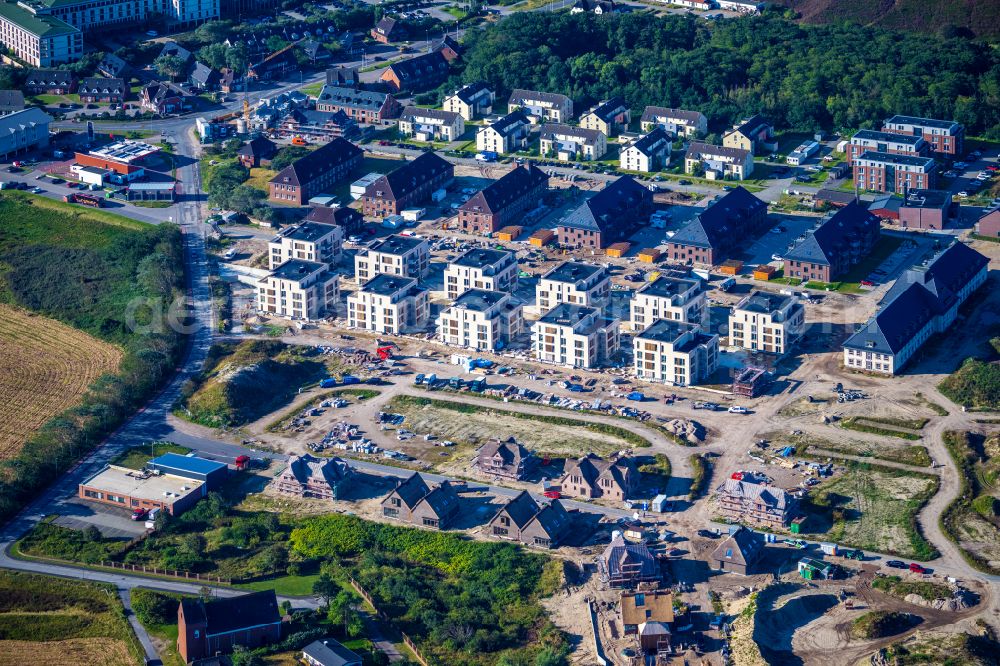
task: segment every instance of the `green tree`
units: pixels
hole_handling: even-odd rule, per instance
[[[160,76],[173,79],[181,76],[184,72],[186,66],[186,62],[178,56],[174,55],[164,55],[157,58],[154,62],[154,67]]]
[[[234,646],[232,653],[229,658],[231,666],[264,666],[265,662],[262,656],[257,653],[241,645]]]
[[[215,69],[219,70],[227,66],[228,63],[227,58],[229,49],[222,43],[221,42],[210,43],[198,50],[197,54],[198,60]]]
[[[248,48],[242,41],[227,50],[226,57],[226,65],[238,78],[245,76],[250,65],[250,56]]]

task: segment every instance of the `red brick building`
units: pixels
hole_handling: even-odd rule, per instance
[[[1000,238],[1000,208],[994,208],[981,216],[975,226],[975,233],[979,235],[994,238]]]
[[[710,205],[694,219],[674,235],[667,244],[666,259],[680,263],[714,266],[740,252],[740,246],[746,239],[759,233],[767,221],[767,204],[742,187],[738,187]]]
[[[952,121],[897,115],[886,120],[882,128],[882,132],[920,136],[931,145],[932,152],[939,155],[952,158],[962,155],[964,148],[965,127],[959,123]]]
[[[515,168],[476,194],[461,206],[458,212],[460,228],[466,232],[485,234],[491,234],[502,228],[519,220],[524,212],[537,206],[541,201],[548,187],[548,176],[534,165],[528,165]]]
[[[857,203],[852,202],[839,210],[811,231],[784,256],[784,273],[786,277],[794,277],[806,281],[815,280],[823,282],[832,282],[869,254],[880,236],[879,218]]]
[[[278,604],[273,589],[234,597],[205,601],[198,599],[183,598],[178,608],[178,651],[183,660],[188,663],[220,653],[225,654],[231,653],[236,646],[243,646],[251,649],[279,641],[281,637],[281,620]]]
[[[936,164],[934,158],[914,155],[897,155],[886,153],[867,151],[853,161],[855,183],[859,189],[880,192],[890,192],[901,194],[913,189],[933,189],[936,184]]]
[[[402,41],[407,38],[408,32],[403,24],[394,18],[388,17],[383,17],[370,32],[371,37],[376,41],[385,44],[397,41]]]
[[[364,215],[368,217],[382,217],[398,214],[403,210],[430,199],[433,192],[448,185],[454,179],[454,166],[433,152],[425,152],[386,175],[381,177],[368,186],[362,198]]]
[[[558,223],[557,230],[559,244],[568,247],[586,247],[594,249],[603,249],[616,242],[623,241],[630,237],[648,217],[652,209],[652,193],[630,176],[622,176],[582,204]]]
[[[380,80],[396,91],[421,92],[438,86],[445,81],[449,73],[449,62],[442,51],[434,51],[395,63],[389,66],[383,73]]]
[[[403,108],[391,94],[383,92],[359,89],[355,87],[327,84],[322,89],[317,99],[316,106],[316,111],[327,112],[343,111],[350,118],[361,124],[385,124],[399,117]]]
[[[851,164],[865,152],[869,151],[900,155],[929,155],[932,146],[920,136],[870,130],[859,130],[851,139],[846,149],[847,163]]]
[[[282,170],[269,181],[269,200],[301,206],[306,204],[310,198],[322,193],[360,167],[363,160],[363,150],[345,139],[339,137],[309,153]]]
[[[909,191],[901,203],[898,212],[898,222],[900,226],[910,228],[942,230],[951,216],[952,204],[952,197],[951,192],[944,190],[913,189]]]

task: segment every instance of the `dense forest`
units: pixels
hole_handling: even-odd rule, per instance
[[[966,125],[970,133],[1000,140],[1000,53],[971,41],[905,33],[847,24],[820,26],[796,25],[774,14],[713,23],[686,16],[653,17],[647,12],[613,15],[525,12],[467,34],[462,82],[484,80],[496,86],[499,100],[516,87],[564,93],[573,98],[578,114],[596,100],[622,94],[635,113],[650,104],[702,110],[716,132],[747,113],[763,112],[781,129],[808,131],[874,127],[894,113],[954,119]]]

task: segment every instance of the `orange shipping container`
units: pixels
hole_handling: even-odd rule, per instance
[[[720,267],[719,272],[725,275],[736,276],[741,272],[743,265],[742,261],[729,259],[725,261]]]
[[[610,245],[606,250],[607,257],[620,258],[626,254],[630,248],[630,244],[626,242],[620,242]]]
[[[639,262],[650,263],[654,263],[660,259],[661,251],[656,248],[649,248],[641,250],[638,256]]]
[[[769,281],[777,271],[776,267],[769,265],[763,265],[756,267],[753,273],[753,278],[757,280]]]
[[[529,241],[531,245],[538,247],[542,247],[548,244],[554,240],[556,235],[554,230],[548,229],[541,229],[534,232],[530,237]]]
[[[496,238],[501,241],[511,242],[517,239],[521,234],[523,229],[519,226],[507,226],[496,232]]]

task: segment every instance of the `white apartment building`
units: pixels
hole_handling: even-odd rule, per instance
[[[0,7],[0,42],[19,58],[33,66],[44,68],[77,61],[83,54],[83,35],[79,29],[56,17],[45,13],[36,14],[18,3],[12,2],[1,2]]]
[[[707,293],[700,280],[662,276],[643,286],[634,295],[630,303],[630,326],[633,331],[643,330],[651,326],[659,319],[687,323],[703,327],[707,327],[709,312],[707,305]]]
[[[661,319],[635,336],[633,346],[636,377],[641,380],[677,386],[689,386],[703,382],[713,374],[718,367],[719,347],[719,336],[703,333],[697,325]]]
[[[477,131],[476,138],[477,150],[481,152],[494,152],[498,154],[503,154],[521,150],[527,147],[532,123],[522,111],[514,111]]]
[[[469,84],[451,94],[444,99],[443,106],[444,110],[457,113],[466,121],[470,121],[478,117],[489,115],[492,111],[495,95],[485,82],[480,81]]]
[[[715,145],[692,141],[689,145],[685,158],[685,173],[693,174],[699,166],[704,170],[706,178],[719,180],[729,178],[740,180],[747,179],[754,170],[753,155],[751,151],[741,148]]]
[[[789,296],[760,291],[753,291],[734,307],[729,317],[729,345],[747,350],[779,354],[785,354],[790,348],[790,344],[804,331],[804,309],[795,296]]]
[[[569,367],[588,369],[596,368],[610,361],[620,349],[619,319],[603,317],[598,309],[562,303],[544,315],[532,328],[532,347],[535,360]]]
[[[574,116],[573,102],[569,97],[560,94],[514,89],[508,101],[508,113],[520,109],[527,113],[534,123],[543,122],[566,123]]]
[[[682,137],[689,138],[706,135],[707,131],[707,117],[700,112],[653,106],[647,106],[640,120],[640,129],[646,133],[656,126],[663,127],[671,137]]]
[[[599,130],[589,129],[561,124],[550,123],[540,126],[540,154],[544,157],[554,157],[560,161],[591,160],[598,160],[607,153],[607,136]]]
[[[347,300],[348,316],[348,325],[353,328],[362,329],[384,334],[399,335],[413,329],[422,329],[426,326],[429,316],[428,291],[419,285],[415,278],[380,274],[363,285],[360,290],[349,296]]]
[[[508,347],[512,339],[521,334],[524,325],[522,306],[514,301],[513,296],[507,292],[473,289],[465,292],[455,300],[451,306],[441,312],[437,321],[437,330],[439,338],[448,345],[468,348],[480,351],[497,351]]]
[[[257,308],[261,312],[276,316],[299,320],[314,320],[334,312],[339,296],[338,276],[330,272],[325,264],[311,261],[291,260],[284,263],[257,282]]]
[[[355,258],[355,278],[359,285],[373,279],[378,273],[419,279],[424,277],[429,270],[430,248],[428,242],[420,238],[397,235],[393,235],[375,242],[366,250],[358,253]]]
[[[284,229],[269,241],[269,269],[274,270],[283,263],[295,259],[332,265],[336,264],[341,260],[344,235],[343,228],[337,225],[308,221]]]
[[[554,308],[560,304],[565,303],[576,306],[583,306],[601,308],[606,304],[610,290],[610,277],[605,267],[586,263],[567,261],[553,268],[543,275],[536,286],[536,303],[539,312],[545,312]]]
[[[465,131],[465,120],[459,113],[445,110],[427,109],[411,106],[405,108],[400,117],[398,124],[400,134],[423,142],[442,141],[452,142],[458,139]]]
[[[451,300],[456,299],[465,292],[472,289],[491,291],[512,292],[516,286],[519,269],[514,252],[488,249],[471,249],[449,263],[444,273],[444,284],[447,297]]]
[[[664,129],[657,125],[649,133],[622,147],[620,154],[620,168],[629,171],[648,173],[664,170],[670,163],[672,142]]]

